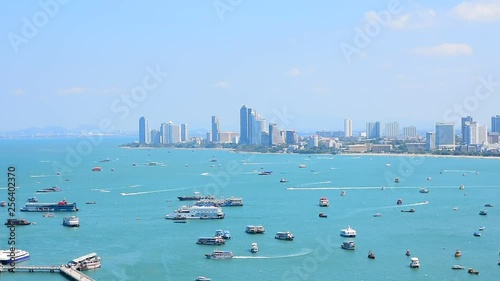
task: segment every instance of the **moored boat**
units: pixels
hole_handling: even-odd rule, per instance
[[[5,224],[6,226],[10,226],[14,225],[18,226],[23,225],[30,225],[31,223],[25,219],[18,219],[8,218],[6,223]]]
[[[66,267],[82,271],[83,270],[87,270],[99,268],[101,267],[101,258],[95,253],[92,253],[88,254],[72,260],[67,263]]]
[[[102,171],[102,168],[100,167],[93,167],[91,171],[94,172],[98,172]]]
[[[1,201],[0,203],[0,207],[6,207],[7,205],[6,201]]]
[[[280,183],[285,183],[290,181],[284,178],[281,178],[280,181]]]
[[[30,256],[29,252],[23,250],[17,249],[13,251],[9,250],[0,250],[0,263],[3,265],[9,264],[13,262],[15,263],[24,261],[29,259],[31,257]]]
[[[341,248],[347,250],[355,250],[356,248],[355,242],[353,241],[346,241],[341,244]]]
[[[452,269],[457,270],[465,269],[465,267],[460,265],[454,265],[450,268]]]
[[[294,235],[292,233],[288,232],[277,232],[275,236],[275,239],[282,240],[292,241],[294,239]]]
[[[415,212],[415,209],[413,208],[408,209],[410,210],[401,210],[401,212]]]
[[[410,267],[413,268],[419,268],[420,266],[419,259],[417,257],[413,257],[411,258]]]
[[[252,243],[250,251],[252,252],[250,253],[257,253],[259,249],[258,250],[258,246],[257,243],[253,242],[255,243]]]
[[[372,251],[371,253],[371,250],[369,250],[367,258],[368,257],[370,259],[375,259],[375,255]]]
[[[372,215],[375,217],[381,217],[382,216],[381,213],[376,213]]]
[[[79,221],[79,217],[75,216],[68,216],[63,218],[63,225],[69,227],[78,227],[80,226]]]
[[[460,249],[457,249],[455,252],[454,256],[457,257],[461,257],[462,254]]]
[[[477,271],[473,268],[469,268],[468,271],[469,274],[477,274],[475,275],[479,274],[479,271]]]
[[[259,226],[249,225],[247,226],[246,227],[246,233],[253,234],[263,234],[265,232],[265,228],[263,226]]]
[[[194,281],[210,281],[213,279],[206,277],[202,276],[198,276],[196,280]]]
[[[319,201],[319,206],[324,207],[328,207],[329,205],[329,199],[326,197],[321,197]]]
[[[397,205],[402,205],[403,202],[402,199],[398,199],[397,201]]]
[[[217,237],[217,236],[215,237],[199,237],[197,241],[196,240],[196,244],[205,245],[221,245],[225,244],[225,240],[221,237]]]
[[[429,191],[429,190],[423,187],[422,186],[419,190],[420,193],[428,193]]]
[[[479,215],[483,215],[483,216],[487,215],[488,211],[487,213],[487,210],[481,210],[479,213]]]
[[[352,229],[349,224],[348,228],[342,229],[341,228],[340,235],[340,236],[347,237],[356,237],[357,233],[356,230]]]
[[[479,232],[474,232],[474,234],[473,235],[477,237],[481,237],[481,233]]]
[[[326,214],[322,212],[320,214],[319,212],[319,217],[323,218],[327,218],[327,214]]]
[[[494,204],[488,203],[483,206],[485,207],[494,207]]]

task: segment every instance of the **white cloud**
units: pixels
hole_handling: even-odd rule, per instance
[[[225,89],[230,87],[230,83],[227,81],[220,81],[216,83],[215,82],[214,87],[218,88],[222,88]]]
[[[82,87],[72,87],[70,88],[61,89],[57,92],[61,95],[77,95],[82,94],[86,92],[86,88]]]
[[[473,51],[469,45],[465,44],[444,43],[442,44],[430,47],[420,47],[413,50],[414,54],[426,56],[456,56],[471,55]]]
[[[436,16],[436,12],[431,9],[417,9],[415,11],[394,17],[389,23],[389,27],[393,29],[416,29],[427,28],[433,26]]]
[[[293,68],[292,68],[286,72],[286,75],[289,76],[294,76],[294,77],[298,76],[302,74],[302,72],[299,68],[295,67]]]
[[[462,3],[454,7],[450,13],[454,17],[463,20],[469,21],[490,22],[500,20],[500,3],[486,2],[478,2],[474,3],[470,2],[462,2]]]

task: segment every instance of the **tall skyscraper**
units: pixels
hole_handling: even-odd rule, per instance
[[[281,138],[281,133],[279,129],[275,123],[270,123],[269,126],[269,135],[270,145],[276,145],[282,143],[283,143],[282,136]]]
[[[345,119],[344,122],[344,137],[352,137],[352,120],[348,119]]]
[[[380,122],[378,121],[376,122],[370,122],[366,123],[366,137],[369,139],[373,139],[380,138],[381,136]]]
[[[435,133],[433,132],[427,132],[426,135],[426,149],[427,151],[431,151],[435,150]]]
[[[212,119],[212,132],[211,137],[212,137],[211,141],[213,142],[217,142],[220,140],[219,135],[220,131],[219,122],[219,118],[216,116],[212,116],[211,121]]]
[[[464,131],[465,139],[465,144],[470,145],[482,145],[482,144],[487,142],[487,127],[484,125],[480,125],[475,122],[471,122],[466,124]]]
[[[169,139],[169,143],[173,144],[178,143],[181,141],[181,129],[179,125],[175,125],[171,122],[168,123]]]
[[[183,123],[182,125],[181,123],[181,141],[183,141],[183,142],[188,140],[189,138],[188,128],[188,124]]]
[[[285,138],[286,144],[297,144],[298,142],[298,135],[296,131],[294,131],[288,130],[287,132],[286,130]]]
[[[165,123],[161,123],[160,128],[160,143],[165,144],[169,143],[169,138],[168,123],[164,122]]]
[[[251,112],[251,109],[246,107],[246,105],[243,105],[240,110],[240,135],[239,144],[250,144],[249,139],[249,119],[248,121],[249,112]]]
[[[148,126],[148,121],[146,117],[142,116],[139,120],[139,143],[142,144],[149,144],[150,142],[150,134]]]
[[[454,148],[455,144],[455,139],[454,124],[452,123],[443,123],[437,122],[436,125],[435,138],[436,148],[440,149],[445,148]]]
[[[466,130],[466,126],[471,123],[473,123],[473,118],[470,116],[466,116],[468,117],[462,117],[461,120],[461,133],[462,143],[465,144],[466,144],[467,134]]]
[[[398,137],[399,137],[399,123],[397,122],[393,122],[389,123],[386,123],[385,126],[385,136],[388,138],[394,139]]]
[[[496,116],[491,117],[491,132],[499,132],[500,134],[500,115],[496,115]]]

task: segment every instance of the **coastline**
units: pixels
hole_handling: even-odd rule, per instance
[[[344,155],[347,156],[384,156],[405,157],[403,156],[412,157],[421,157],[442,158],[456,158],[477,159],[500,159],[500,157],[490,156],[482,156],[460,155],[447,155],[425,154],[421,154],[399,153],[401,154],[393,153],[342,153],[340,154],[336,154],[336,156]]]

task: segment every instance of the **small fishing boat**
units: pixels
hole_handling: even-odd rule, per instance
[[[326,214],[322,212],[320,214],[319,212],[319,217],[323,218],[327,218],[327,214]]]
[[[372,250],[369,250],[367,258],[368,257],[370,259],[375,259],[375,256],[373,252],[370,251]]]
[[[456,256],[454,257],[461,257],[462,254],[460,249],[458,249],[456,250],[454,255]]]
[[[469,268],[468,273],[470,274],[474,274],[478,275],[479,273],[479,271],[477,271],[473,268]]]

